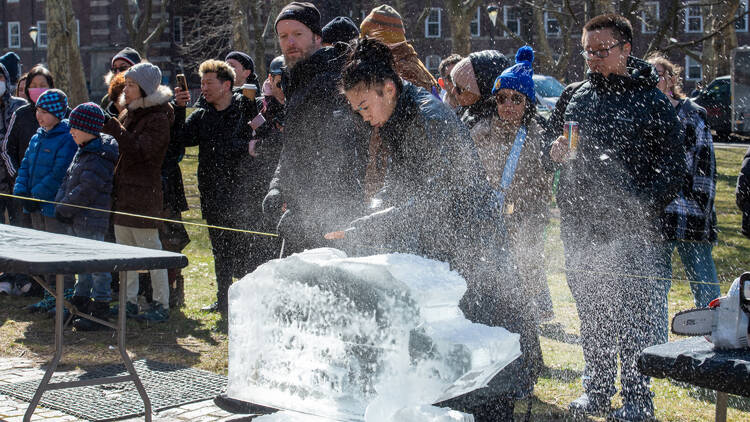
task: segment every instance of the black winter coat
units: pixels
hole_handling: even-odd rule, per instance
[[[279,190],[288,210],[279,224],[279,231],[297,251],[326,245],[323,235],[344,226],[363,212],[363,185],[367,138],[362,125],[362,120],[355,116],[343,94],[339,90],[338,84],[346,53],[346,44],[340,43],[333,47],[322,48],[290,70],[288,84],[285,88],[286,112],[280,161],[270,188]]]
[[[68,204],[107,210],[111,209],[111,202],[113,186],[114,171],[119,155],[118,145],[114,138],[106,134],[102,134],[85,145],[79,147],[57,193],[55,201]],[[105,234],[109,228],[110,213],[89,210],[57,204],[55,211],[56,217],[61,221],[69,221],[77,233],[98,233]]]
[[[197,176],[203,217],[211,224],[226,225],[237,228],[249,228],[262,215],[261,206],[267,187],[267,182],[261,185],[256,175],[264,163],[262,158],[252,158],[249,153],[249,143],[251,139],[252,130],[248,123],[258,112],[255,101],[250,101],[239,93],[234,93],[229,108],[219,111],[212,105],[204,101],[196,103],[196,110],[185,120],[186,108],[176,106],[176,118],[174,136],[181,146],[199,146],[198,167]]]
[[[557,197],[563,231],[585,240],[606,241],[632,235],[644,241],[651,241],[661,236],[660,216],[664,209],[676,196],[683,184],[686,174],[685,151],[680,123],[674,108],[665,96],[656,87],[659,78],[652,65],[632,57],[628,59],[629,76],[611,75],[605,79],[600,73],[589,73],[587,81],[577,87],[565,110],[560,103],[550,118],[550,136],[546,156],[553,140],[563,133],[562,121],[575,121],[579,122],[579,140],[577,158],[563,163]]]
[[[384,186],[372,202],[380,204],[375,213],[354,221],[345,237],[356,249],[366,245],[374,249],[365,253],[383,250],[411,253],[447,262],[467,280],[468,290],[460,303],[467,318],[475,322],[504,327],[521,335],[523,358],[513,363],[477,394],[491,396],[499,394],[523,395],[532,388],[541,367],[541,355],[536,328],[520,289],[519,279],[508,250],[505,229],[495,195],[490,186],[469,132],[449,108],[424,89],[405,83],[392,116],[378,131],[392,153],[388,166]]]
[[[492,89],[496,78],[507,68],[513,65],[513,62],[503,54],[495,50],[486,50],[472,53],[469,56],[479,89],[482,97],[474,104],[466,108],[460,119],[471,129],[476,123],[482,119],[490,116],[497,111],[494,103],[489,101],[492,97]]]
[[[741,169],[738,177],[736,189],[736,203],[742,213],[742,232],[745,236],[750,237],[750,150],[749,148],[743,160]]]

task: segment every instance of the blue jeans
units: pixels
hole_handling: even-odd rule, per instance
[[[684,266],[687,276],[689,280],[697,281],[697,283],[690,282],[690,284],[694,299],[695,306],[700,308],[707,307],[710,302],[721,295],[720,287],[718,284],[716,267],[712,255],[712,251],[713,245],[708,242],[696,242],[680,241],[678,240],[665,242],[665,246],[664,257],[668,265],[669,275],[670,279],[672,276],[672,263],[671,259],[673,251],[676,247]]]
[[[102,273],[86,273],[78,274],[78,279],[75,286],[74,296],[90,297],[99,302],[109,302],[111,299],[111,282],[112,280],[111,273],[106,272]],[[93,240],[104,241],[105,233],[94,233],[79,231],[71,228],[71,234],[76,236]]]

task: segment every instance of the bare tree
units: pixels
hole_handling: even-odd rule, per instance
[[[479,5],[484,3],[480,0],[448,0],[445,4],[448,14],[450,22],[452,45],[452,50],[457,53],[465,56],[471,53],[471,32],[470,24],[476,15],[476,10]]]
[[[159,19],[155,21],[154,16],[153,0],[118,0],[131,47],[137,50],[142,57],[147,58],[150,44],[159,39],[161,35],[169,23],[169,15],[167,11],[169,0],[161,0],[159,12]],[[155,27],[151,29],[152,23],[156,23]]]
[[[46,13],[48,37],[47,59],[50,71],[55,76],[56,86],[67,94],[69,103],[73,107],[88,100],[88,92],[79,47],[75,17],[71,0],[47,0],[46,5]]]

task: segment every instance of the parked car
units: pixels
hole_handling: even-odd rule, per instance
[[[707,123],[712,130],[716,131],[717,137],[722,140],[728,139],[732,130],[731,119],[731,85],[730,75],[718,77],[715,79],[703,89],[698,91],[697,95],[692,99],[707,110]]]
[[[533,78],[536,97],[537,111],[546,117],[554,108],[556,103],[565,87],[563,84],[553,77],[545,75],[538,75],[534,74]]]

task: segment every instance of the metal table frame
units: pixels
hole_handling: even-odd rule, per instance
[[[132,381],[144,403],[145,420],[150,422],[152,418],[151,402],[126,350],[126,305],[127,299],[126,272],[164,268],[181,268],[187,266],[187,258],[181,254],[122,245],[43,232],[0,224],[0,245],[5,246],[0,255],[0,271],[30,274],[32,278],[56,298],[55,321],[55,353],[24,415],[23,421],[29,422],[45,391],[56,390],[84,386],[100,385]],[[63,329],[74,315],[88,319],[112,328],[117,332],[118,351],[129,375],[64,382],[49,383],[63,354]],[[119,291],[119,306],[117,323],[108,322],[80,312],[71,303],[64,300],[64,274],[88,272],[119,272],[121,284]],[[43,278],[37,274],[56,274],[54,293]],[[59,248],[60,252],[45,250],[36,254],[36,249],[48,243]],[[96,254],[96,260],[90,262],[79,256],[81,251]],[[71,316],[64,322],[64,306],[70,310]]]

